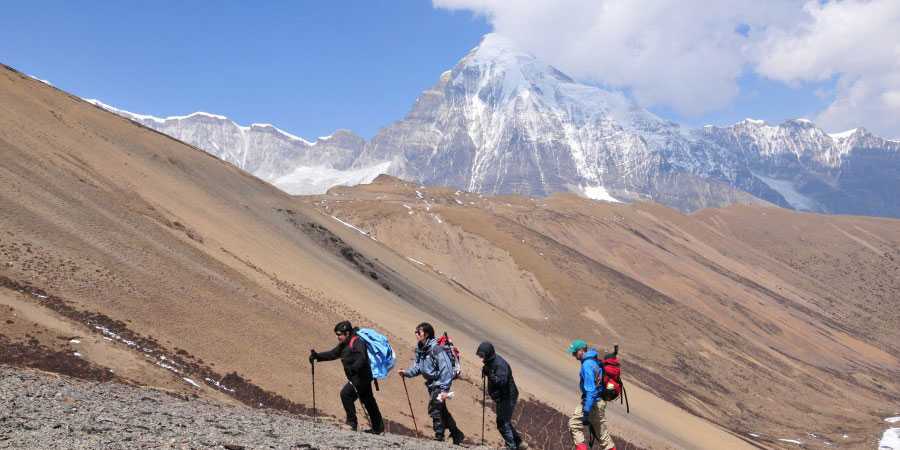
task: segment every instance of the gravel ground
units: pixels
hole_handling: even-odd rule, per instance
[[[0,366],[0,448],[133,449],[149,448],[184,449],[372,449],[376,448],[405,449],[437,449],[454,448],[446,444],[394,435],[374,436],[340,429],[332,422],[317,423],[311,419],[240,406],[231,406],[198,399],[186,400],[161,391],[109,382],[103,383],[86,381],[35,371]]]

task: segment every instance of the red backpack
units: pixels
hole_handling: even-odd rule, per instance
[[[621,369],[619,359],[617,355],[619,346],[615,344],[613,352],[606,355],[602,358],[598,357],[598,361],[602,368],[602,376],[595,380],[598,386],[602,387],[601,399],[608,402],[620,398],[620,403],[624,402],[626,406],[626,411],[630,414],[630,408],[627,402],[627,394],[621,379]]]
[[[447,353],[452,365],[453,375],[453,379],[459,378],[461,371],[461,364],[460,353],[457,347],[454,346],[452,339],[448,335],[445,331],[443,335],[438,337],[437,341],[437,345]]]

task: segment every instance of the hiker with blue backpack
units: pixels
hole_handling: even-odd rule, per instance
[[[442,442],[445,438],[445,431],[449,430],[453,444],[461,445],[465,437],[464,433],[458,428],[454,419],[447,408],[446,399],[450,398],[452,381],[459,375],[459,365],[458,352],[445,333],[440,339],[436,338],[433,326],[427,322],[423,322],[416,327],[415,334],[417,341],[414,360],[409,368],[398,372],[402,377],[409,378],[422,375],[429,393],[428,414],[432,418],[435,440]]]
[[[333,328],[339,343],[333,350],[321,353],[311,349],[309,359],[311,365],[316,361],[330,361],[340,358],[348,383],[340,390],[340,397],[346,413],[346,422],[355,432],[358,427],[355,403],[357,398],[361,401],[369,418],[371,427],[365,433],[380,434],[384,432],[384,423],[372,389],[373,380],[377,384],[376,378],[383,378],[393,365],[393,353],[388,345],[389,357],[389,367],[386,366],[387,357],[382,354],[373,353],[372,336],[387,345],[386,339],[372,330],[354,328],[350,321],[342,321]],[[380,373],[373,374],[372,361],[377,361],[373,368]],[[376,353],[383,349],[373,348]]]

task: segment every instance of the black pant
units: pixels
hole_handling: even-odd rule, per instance
[[[521,438],[518,433],[514,428],[511,421],[512,417],[518,398],[518,393],[515,389],[510,395],[494,399],[496,408],[496,418],[497,428],[505,442],[508,449],[517,449],[521,442]]]
[[[447,408],[446,401],[438,401],[437,397],[441,390],[429,388],[430,400],[428,406],[428,413],[433,421],[433,428],[437,439],[443,440],[445,434],[445,430],[449,430],[451,437],[459,436],[461,433],[457,426],[455,421]]]
[[[347,416],[347,423],[355,427],[358,423],[356,413],[355,401],[359,398],[367,412],[370,420],[372,429],[377,432],[381,433],[384,429],[383,420],[378,406],[374,396],[371,383],[362,383],[354,385],[349,381],[341,390],[340,394],[341,400]]]

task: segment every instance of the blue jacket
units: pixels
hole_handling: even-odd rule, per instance
[[[453,378],[453,370],[452,363],[444,348],[438,345],[436,338],[431,338],[423,343],[417,345],[415,359],[410,367],[405,370],[406,377],[414,377],[421,374],[425,380],[426,387],[430,390],[437,389],[443,392],[449,391]]]
[[[583,414],[589,414],[594,404],[597,402],[604,387],[597,385],[596,379],[602,379],[603,370],[597,359],[598,355],[596,349],[589,348],[585,353],[581,361],[580,378],[580,388],[582,396],[583,410]]]

